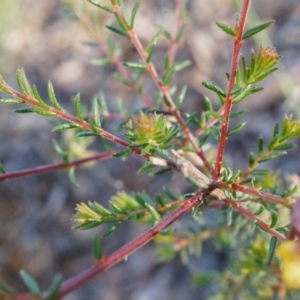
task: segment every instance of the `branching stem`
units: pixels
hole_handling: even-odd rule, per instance
[[[147,53],[141,43],[134,30],[130,28],[130,27],[123,15],[120,6],[116,4],[113,4],[113,9],[114,7],[115,12],[124,23],[127,27],[127,33],[129,36],[132,43],[135,47],[140,56],[147,66],[147,70],[151,76],[160,91],[165,97],[170,105],[169,109],[172,113],[179,124],[182,130],[191,144],[197,154],[203,162],[206,169],[212,174],[212,169],[210,164],[207,160],[203,152],[197,143],[195,139],[190,131],[188,127],[186,127],[183,119],[180,112],[177,108],[170,94],[169,90],[169,86],[163,84],[162,80],[159,76],[155,67],[151,61],[147,63]]]
[[[57,299],[61,299],[68,294],[79,287],[98,275],[126,258],[131,254],[153,239],[157,235],[162,231],[167,228],[173,223],[180,218],[194,207],[205,197],[211,192],[211,189],[205,189],[198,192],[191,198],[183,203],[179,208],[164,218],[160,220],[157,224],[146,232],[118,250],[107,256],[98,261],[96,264],[80,274],[72,278],[71,278],[62,285],[59,295]]]
[[[213,178],[216,182],[219,179],[221,170],[222,163],[228,136],[227,136],[230,118],[230,112],[231,114],[233,96],[231,94],[235,84],[236,74],[238,66],[240,51],[243,44],[243,33],[245,25],[246,19],[250,4],[251,0],[244,0],[242,9],[239,21],[237,25],[236,31],[236,35],[234,41],[234,46],[232,58],[230,75],[228,88],[225,100],[224,115],[224,120],[221,127],[221,135],[218,147],[217,159],[216,160]]]

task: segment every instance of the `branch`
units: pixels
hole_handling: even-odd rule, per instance
[[[242,206],[237,202],[233,200],[229,199],[226,199],[225,202],[226,202],[230,205],[236,210],[248,218],[252,220],[257,222],[261,227],[279,240],[281,241],[285,241],[286,239],[286,237],[271,227],[256,216],[251,212]]]
[[[111,151],[100,153],[99,154],[84,158],[75,160],[72,161],[67,164],[63,163],[52,164],[41,166],[36,167],[12,172],[7,172],[1,175],[0,176],[0,182],[7,180],[9,180],[27,176],[30,176],[44,173],[51,172],[57,170],[69,169],[69,168],[81,165],[82,164],[94,161],[104,160],[112,157],[116,151],[112,150]]]
[[[149,97],[142,92],[138,85],[133,78],[131,74],[126,67],[124,67],[120,58],[118,55],[116,55],[110,51],[108,46],[107,46],[106,42],[97,30],[96,31],[88,16],[82,14],[78,14],[78,16],[81,21],[93,34],[96,41],[101,49],[105,54],[106,56],[110,57],[110,58],[112,62],[116,67],[121,75],[128,80],[130,86],[134,91],[140,95],[145,104],[148,108],[154,108],[154,106],[152,102]]]
[[[219,143],[218,148],[217,158],[215,164],[215,168],[213,178],[216,182],[219,178],[224,154],[228,136],[227,136],[230,118],[230,115],[232,107],[232,102],[233,98],[231,94],[234,87],[235,83],[236,74],[238,66],[240,51],[243,44],[243,39],[242,37],[245,25],[246,19],[250,4],[251,0],[244,0],[239,22],[238,22],[236,30],[236,35],[234,41],[234,48],[232,57],[231,68],[227,93],[225,100],[224,117],[224,121],[221,127],[221,135]]]
[[[65,282],[62,286],[57,299],[61,299],[65,296],[71,292],[84,284],[90,280],[118,263],[124,259],[150,241],[157,235],[162,231],[167,228],[173,223],[180,218],[198,204],[201,200],[207,196],[212,192],[213,188],[209,186],[209,188],[201,190],[198,192],[191,198],[183,203],[178,209],[171,213],[167,216],[159,221],[156,225],[140,236],[123,247],[104,258],[100,259],[96,264],[75,277],[71,278]]]
[[[178,46],[178,35],[182,25],[181,12],[182,8],[183,0],[176,0],[176,11],[175,13],[176,17],[175,28],[172,40],[170,45],[168,59],[168,65],[170,66],[174,63]]]
[[[239,191],[245,193],[249,195],[257,196],[264,199],[264,200],[275,203],[285,205],[283,206],[291,207],[291,205],[290,200],[283,198],[279,196],[264,192],[258,190],[254,188],[245,186],[235,183],[231,184],[232,190]]]
[[[135,32],[129,25],[124,17],[120,6],[114,3],[113,6],[116,14],[122,21],[126,26],[128,35],[132,43],[135,47],[137,51],[147,67],[146,69],[151,76],[161,93],[163,94],[170,106],[169,108],[172,113],[179,124],[182,130],[191,144],[197,154],[202,160],[206,169],[212,174],[212,169],[203,152],[197,143],[195,139],[190,131],[188,127],[185,126],[185,123],[170,94],[168,86],[163,84],[163,83],[159,76],[155,67],[151,61],[149,63],[147,60],[147,54]]]

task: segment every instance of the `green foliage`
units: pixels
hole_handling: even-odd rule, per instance
[[[157,152],[164,151],[173,147],[172,141],[176,136],[179,131],[178,127],[168,125],[167,120],[164,116],[155,114],[145,114],[142,112],[140,112],[137,120],[131,120],[127,123],[126,128],[127,129],[126,136],[130,143],[130,147],[139,147],[142,149],[142,153],[146,153],[148,152],[153,154]]]
[[[57,296],[60,289],[60,287],[62,283],[62,276],[60,275],[56,275],[54,278],[52,283],[49,289],[49,292],[46,298],[46,300],[53,300],[57,299]]]
[[[25,270],[21,270],[20,273],[20,275],[24,283],[29,290],[34,294],[40,294],[41,292],[41,290],[38,284],[34,278],[27,272]]]

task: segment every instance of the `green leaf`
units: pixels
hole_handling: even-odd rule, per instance
[[[32,89],[33,93],[36,100],[41,104],[42,108],[48,109],[49,108],[48,104],[44,102],[44,101],[39,94],[39,93],[36,86],[34,85],[33,84]]]
[[[53,300],[57,299],[58,294],[60,289],[60,287],[62,283],[62,276],[60,275],[56,275],[49,289],[49,293],[47,297],[46,296],[46,300]]]
[[[97,7],[102,9],[108,12],[113,13],[114,13],[114,9],[111,7],[104,4],[97,2],[99,1],[92,0],[88,0],[88,2],[89,2]]]
[[[161,195],[157,194],[156,193],[155,198],[157,203],[163,207],[165,207],[167,203],[167,202]]]
[[[113,77],[121,83],[125,85],[129,86],[131,85],[131,81],[126,78],[118,73],[115,73]]]
[[[105,231],[102,237],[106,237],[112,233],[119,227],[122,222],[117,222],[115,223]]]
[[[151,46],[155,46],[157,43],[157,42],[161,36],[164,32],[163,28],[162,30],[161,28],[154,36],[149,43],[147,47],[148,50]]]
[[[6,284],[0,281],[0,292],[2,292],[6,294],[13,294],[14,292],[14,290]],[[4,298],[2,299],[4,300]]]
[[[246,31],[243,36],[243,39],[246,39],[250,37],[267,28],[273,24],[275,22],[273,21],[269,21],[254,27]]]
[[[181,24],[181,25],[179,29],[176,37],[175,38],[175,42],[178,43],[179,43],[180,40],[183,34],[186,27],[186,24],[185,23]]]
[[[74,98],[74,106],[76,114],[79,120],[82,121],[83,119],[82,108],[81,104],[80,95],[78,92]]]
[[[79,132],[75,135],[78,137],[82,137],[93,136],[97,136],[97,134],[92,131],[82,131],[80,132]]]
[[[0,164],[0,175],[2,173],[3,174],[7,173],[6,172],[1,162]]]
[[[241,111],[231,112],[230,117],[231,118],[233,118],[238,117],[242,115],[246,112],[248,111],[246,110],[239,110]]]
[[[36,281],[29,273],[22,269],[19,273],[24,283],[30,291],[31,292],[34,294],[40,294],[41,292],[41,290],[37,282]]]
[[[167,167],[163,167],[165,168],[159,168],[159,169],[154,171],[149,174],[151,176],[155,176],[163,174],[171,171],[171,168]]]
[[[160,232],[159,234],[162,236],[167,236],[173,233],[174,231],[174,227],[169,227],[161,231]]]
[[[282,151],[278,152],[272,153],[269,155],[265,156],[258,160],[259,163],[265,162],[278,157],[282,155],[285,155],[286,153],[285,151]]]
[[[273,138],[274,138],[278,135],[279,129],[279,125],[277,122],[275,126],[274,125],[273,134]]]
[[[167,69],[162,79],[162,84],[165,85],[169,84],[171,80],[172,75],[175,71],[176,67],[176,63],[175,62],[172,66]]]
[[[287,150],[292,149],[297,147],[297,145],[293,143],[291,144],[285,144],[279,145],[272,149],[275,150]]]
[[[52,81],[48,81],[48,93],[49,99],[53,106],[58,110],[62,110],[62,108],[58,102],[56,98],[56,97],[53,86],[51,82]]]
[[[65,164],[68,164],[69,163],[68,156],[68,152],[64,151],[61,147],[54,138],[52,141],[52,143],[54,148],[56,152],[62,159]]]
[[[93,253],[96,260],[100,260],[102,257],[102,252],[101,239],[99,235],[100,234],[95,233],[93,240]]]
[[[191,65],[191,61],[190,60],[186,60],[175,64],[175,71],[178,72],[185,68],[186,68]]]
[[[32,113],[33,111],[31,107],[23,107],[25,108],[21,108],[13,110],[14,113]]]
[[[160,220],[160,216],[158,212],[157,212],[153,206],[146,202],[144,204],[145,206],[149,211],[151,215],[155,221],[159,221]]]
[[[124,30],[125,33],[129,28],[126,27],[128,27],[125,21],[116,13],[115,12],[115,17],[118,23],[122,30]],[[125,19],[125,16],[124,17]]]
[[[103,146],[106,151],[110,151],[111,149],[111,147],[108,139],[103,138],[101,139],[102,143]]]
[[[252,167],[255,161],[255,157],[253,153],[251,152],[248,159],[248,163],[249,167]]]
[[[235,30],[228,25],[224,23],[220,22],[216,22],[216,25],[222,30],[226,33],[230,35],[235,37]]]
[[[216,85],[216,84],[208,82],[202,82],[202,85],[208,89],[213,91],[220,95],[225,97],[226,95],[223,90]]]
[[[211,100],[207,97],[205,95],[204,100],[204,101],[207,111],[213,111],[213,106]]]
[[[18,104],[22,104],[26,102],[20,99],[14,98],[10,99],[0,98],[0,103],[4,104],[13,105]]]
[[[246,122],[243,122],[243,123],[236,126],[228,132],[227,136],[230,136],[236,134],[238,132],[245,126]]]
[[[134,24],[134,21],[140,4],[140,1],[139,0],[137,1],[136,2],[133,7],[130,19],[130,28],[133,28]]]
[[[97,128],[97,125],[96,127],[94,119],[89,118],[88,121],[89,124],[92,130],[95,135],[99,135],[99,128]]]
[[[246,60],[244,56],[241,56],[242,71],[243,77],[243,82],[247,82],[248,81],[247,74],[247,64]]]
[[[129,39],[129,35],[123,30],[112,26],[106,25],[105,27],[113,32],[114,32]]]
[[[193,121],[195,118],[197,114],[197,112],[195,112],[190,115],[186,117],[188,118],[186,118],[184,126],[187,127],[189,126],[192,121],[193,123]]]
[[[34,97],[34,95],[31,87],[25,73],[23,68],[18,68],[16,72],[16,76],[18,85],[23,94],[33,97]]]
[[[146,173],[154,168],[158,167],[157,166],[147,161],[144,165],[144,166],[139,169],[137,173],[138,174],[140,175]]]
[[[146,110],[147,113],[151,113],[160,114],[168,116],[174,115],[173,114],[172,112],[160,109],[150,109]]]
[[[183,86],[176,101],[176,107],[179,109],[182,105],[186,92],[187,88],[186,84],[185,86]]]
[[[12,96],[13,93],[11,89],[10,90],[10,86],[9,88],[1,75],[0,76],[0,91],[1,91],[7,94]]]
[[[262,205],[261,205],[258,210],[253,214],[257,216],[259,215],[264,211],[265,207]]]
[[[270,227],[273,228],[276,226],[278,220],[278,216],[277,212],[272,212],[271,217],[271,222]]]
[[[152,45],[151,46],[147,48],[147,55],[146,62],[149,63],[151,61],[153,53],[154,53],[154,49],[155,47],[156,46]]]
[[[127,150],[122,150],[117,152],[113,154],[113,156],[118,157],[126,157],[133,153],[131,149],[125,149]]]
[[[148,45],[146,51],[147,49],[147,57],[146,62],[149,63],[151,61],[152,55],[154,51],[155,46],[158,40],[163,33],[163,31],[161,28],[155,35],[152,39]]]
[[[251,175],[257,176],[255,175],[262,176],[270,174],[270,170],[262,169],[258,169],[251,171]]]
[[[235,86],[230,93],[230,95],[235,95],[239,93],[242,89],[242,87],[238,85],[235,85]]]
[[[164,192],[171,200],[176,201],[179,199],[166,187],[164,187],[162,188]]]
[[[270,241],[268,254],[267,263],[268,264],[270,264],[271,263],[275,253],[275,250],[277,245],[277,241],[278,241],[276,237],[272,236]]]
[[[71,123],[63,123],[65,124],[60,124],[56,126],[52,129],[52,132],[57,132],[66,130],[71,129],[78,128],[78,125]]]
[[[113,62],[109,59],[94,59],[90,61],[89,64],[93,66],[109,66],[113,65]]]
[[[68,175],[69,175],[69,179],[73,186],[77,188],[79,187],[78,181],[77,180],[75,176],[75,167],[71,167],[69,170]]]
[[[125,66],[126,66],[133,69],[140,69],[144,70],[148,67],[143,63],[138,63],[126,62],[121,63]]]
[[[256,77],[254,80],[250,80],[252,81],[248,83],[254,84],[259,82],[266,78],[270,75],[277,70],[278,70],[278,68],[274,68],[269,70],[265,72],[263,72],[260,76]]]
[[[31,107],[32,112],[33,112],[40,115],[45,116],[56,116],[56,113],[49,111],[39,108],[35,107]]]
[[[103,93],[99,93],[97,98],[99,102],[100,106],[99,109],[100,113],[104,116],[108,116],[109,114],[105,98],[105,95]]]
[[[262,136],[259,137],[258,146],[258,155],[259,157],[262,153],[264,148],[264,141]]]
[[[104,215],[104,217],[111,216],[112,213],[107,209],[97,202],[90,202],[89,200],[88,204],[89,208],[95,212],[99,215],[103,217]]]

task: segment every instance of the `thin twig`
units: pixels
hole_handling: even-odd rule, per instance
[[[9,180],[27,176],[30,176],[44,173],[51,172],[57,170],[64,170],[86,163],[93,161],[105,160],[106,159],[113,157],[113,155],[116,151],[112,150],[107,152],[101,153],[95,155],[80,159],[74,160],[66,164],[66,163],[49,164],[47,165],[30,168],[24,170],[20,170],[11,172],[4,172],[6,173],[0,175],[0,182],[7,180]]]
[[[178,49],[178,42],[177,38],[182,24],[181,13],[182,8],[183,0],[176,0],[176,8],[175,13],[176,17],[175,28],[173,35],[173,37],[170,44],[168,59],[168,65],[171,66],[175,61],[176,53]]]
[[[264,199],[266,201],[272,202],[274,203],[281,204],[285,206],[290,207],[291,205],[290,200],[284,198],[279,196],[264,192],[258,190],[252,187],[249,187],[235,183],[231,184],[232,190],[239,191],[249,195],[257,196]]]
[[[116,67],[121,75],[128,80],[129,83],[131,87],[134,91],[140,95],[145,104],[148,108],[154,108],[154,107],[153,103],[149,97],[142,92],[138,85],[134,80],[131,74],[125,66],[123,65],[121,60],[119,56],[111,52],[105,40],[99,32],[94,27],[89,17],[85,15],[81,14],[77,15],[82,22],[90,31],[94,36],[94,38],[103,52],[104,52],[106,56],[110,58],[112,62]]]
[[[257,222],[261,227],[279,240],[281,241],[285,241],[286,239],[286,237],[274,229],[264,222],[258,217],[248,210],[242,206],[236,201],[230,199],[226,199],[225,202],[226,202],[230,205],[236,210],[248,218],[252,220]]]
[[[70,279],[65,282],[62,286],[57,299],[61,299],[68,294],[79,287],[98,275],[126,258],[131,254],[153,239],[157,235],[162,231],[167,228],[173,223],[180,218],[194,207],[204,198],[211,193],[212,189],[208,188],[209,189],[201,190],[198,192],[191,198],[183,203],[178,209],[171,213],[167,216],[159,221],[156,225],[140,236],[118,250],[107,256],[98,261],[96,264],[85,271]]]
[[[240,51],[243,44],[243,33],[245,25],[246,19],[250,4],[251,0],[244,0],[239,22],[238,22],[236,30],[236,35],[234,41],[234,46],[232,58],[230,75],[228,88],[225,100],[224,115],[224,121],[221,127],[221,135],[218,147],[217,160],[216,158],[214,173],[212,178],[216,181],[219,179],[226,145],[228,137],[227,135],[228,131],[231,110],[233,97],[231,93],[234,87],[235,83],[236,74],[238,66]]]

